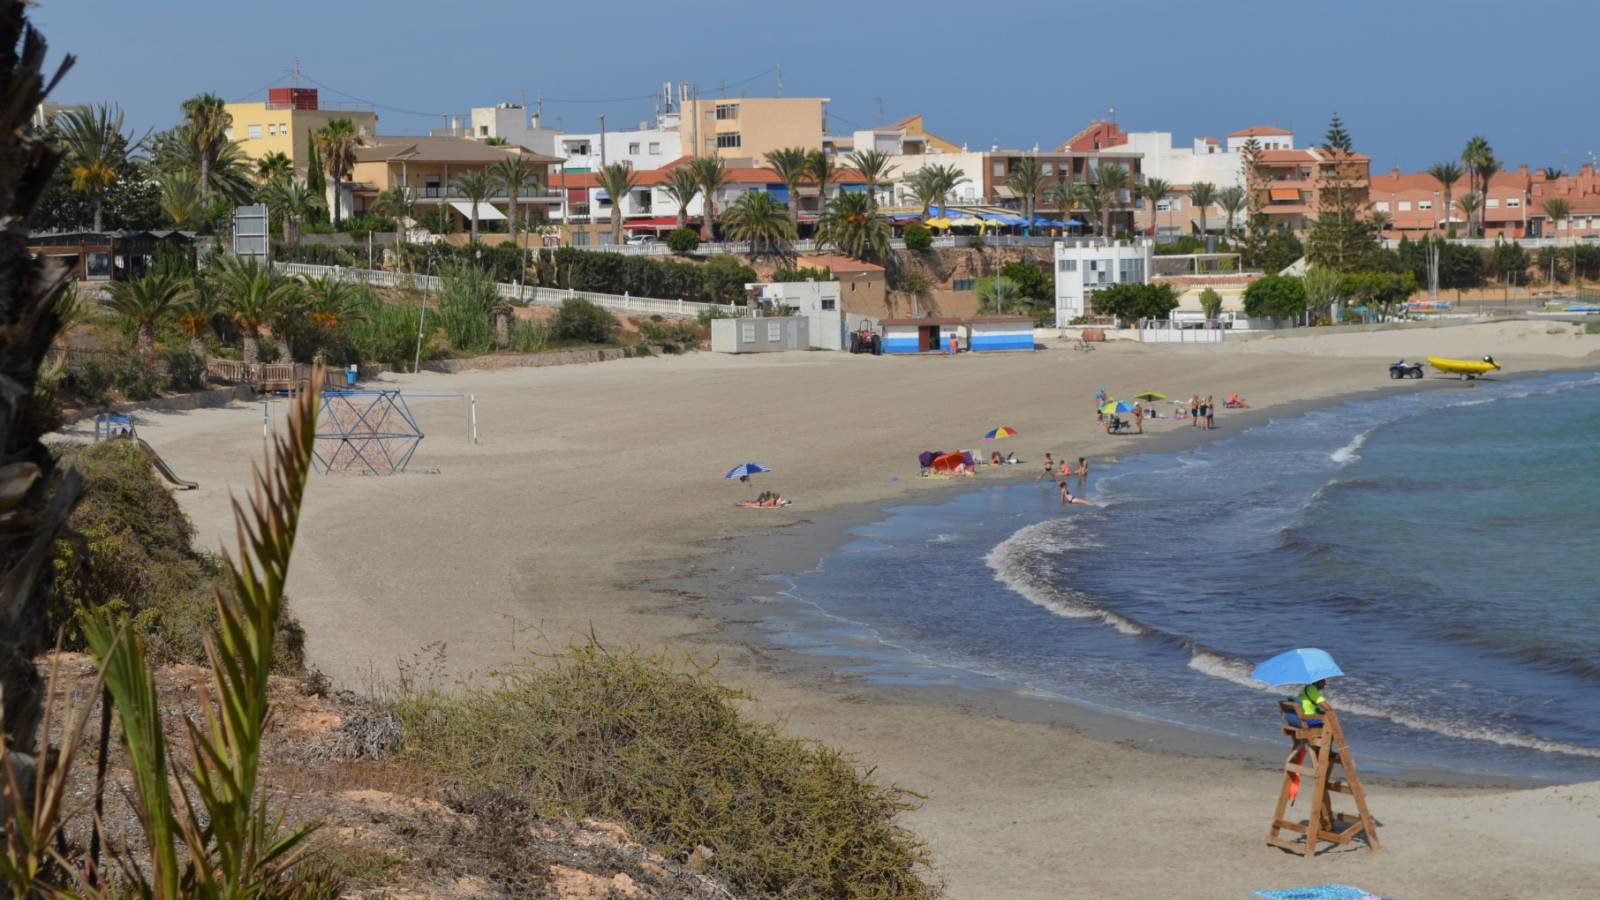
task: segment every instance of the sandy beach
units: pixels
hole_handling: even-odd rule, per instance
[[[1072,720],[1015,721],[984,707],[795,673],[772,662],[770,650],[724,639],[694,597],[635,586],[730,563],[717,555],[736,539],[775,531],[843,506],[912,498],[953,487],[915,477],[919,450],[978,446],[977,436],[1002,423],[1023,435],[1008,446],[1029,460],[1139,452],[1162,438],[1108,437],[1095,424],[1091,400],[1099,387],[1121,397],[1155,387],[1173,396],[1242,394],[1258,418],[1364,391],[1466,390],[1459,381],[1390,382],[1384,369],[1398,357],[1495,355],[1509,375],[1543,369],[1600,367],[1600,340],[1563,323],[1515,321],[1443,328],[1284,336],[1205,346],[1106,345],[1088,354],[1062,346],[1031,354],[898,359],[815,352],[736,357],[702,354],[591,365],[394,377],[427,435],[403,477],[320,476],[311,487],[289,588],[294,609],[307,630],[310,662],[357,691],[394,675],[396,661],[444,656],[446,679],[475,678],[593,633],[605,644],[677,648],[720,659],[718,677],[753,694],[755,714],[782,719],[792,733],[852,750],[881,777],[928,797],[905,823],[930,842],[947,889],[954,897],[1245,897],[1252,889],[1341,882],[1393,897],[1589,897],[1600,874],[1600,782],[1523,790],[1374,784],[1368,792],[1385,850],[1348,849],[1305,862],[1263,844],[1279,781],[1273,768],[1255,759],[1179,755],[1183,736],[1112,739]],[[138,414],[139,433],[200,490],[178,494],[206,546],[232,532],[227,494],[241,490],[262,447],[263,406],[258,404],[190,412]],[[729,465],[755,459],[776,470],[762,485],[795,500],[782,511],[736,509],[748,490],[720,478]],[[476,397],[480,442],[467,440],[466,394]],[[1250,422],[1223,411],[1217,435]],[[988,470],[976,480],[1023,474]]]

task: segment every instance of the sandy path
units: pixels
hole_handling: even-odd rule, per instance
[[[396,379],[407,391],[469,392],[477,396],[482,444],[467,443],[462,399],[418,397],[411,406],[429,435],[403,478],[319,478],[310,494],[290,590],[316,665],[355,688],[441,641],[452,677],[512,664],[529,651],[594,632],[612,643],[673,644],[705,626],[657,598],[626,589],[642,575],[669,572],[661,563],[838,504],[908,496],[931,486],[911,476],[920,449],[980,446],[977,436],[1001,422],[1022,431],[1013,448],[1029,459],[1138,449],[1138,438],[1109,438],[1097,430],[1090,410],[1093,391],[1243,394],[1260,408],[1363,390],[1411,390],[1385,378],[1386,363],[1401,356],[1494,354],[1509,370],[1594,364],[1600,340],[1540,322],[1356,335],[1299,336],[1204,347],[1107,346],[1088,354],[1062,350],[1018,356],[894,359],[816,353],[737,358],[714,355]],[[1277,785],[1273,772],[1255,763],[1201,758],[1178,766],[1174,756],[1093,740],[1061,728],[1002,721],[984,713],[821,691],[767,674],[745,648],[721,647],[721,677],[753,691],[760,714],[785,717],[793,731],[856,751],[883,776],[930,795],[908,822],[931,842],[953,895],[967,897],[1243,896],[1252,888],[1344,881],[1404,897],[1465,896],[1589,896],[1600,862],[1596,785],[1509,794],[1381,787],[1372,797],[1388,853],[1343,853],[1308,864],[1261,846]],[[203,536],[227,533],[226,490],[242,486],[262,443],[260,406],[140,416],[141,433],[201,490],[179,495]],[[755,512],[733,508],[744,489],[718,479],[728,465],[756,458],[777,470],[764,484],[796,499],[791,511]]]

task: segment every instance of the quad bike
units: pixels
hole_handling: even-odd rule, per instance
[[[1424,369],[1421,363],[1413,362],[1409,363],[1401,360],[1389,366],[1389,374],[1391,379],[1401,379],[1406,378],[1421,379],[1424,375]]]

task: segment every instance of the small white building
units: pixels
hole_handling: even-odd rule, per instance
[[[747,317],[711,320],[711,347],[714,352],[737,353],[772,352],[808,349],[810,345],[808,334],[809,323],[806,318],[798,316],[778,317]]]
[[[1114,284],[1129,283],[1146,284],[1153,269],[1153,245],[1149,240],[1113,241],[1101,239],[1056,241],[1054,247],[1056,278],[1056,327],[1064,327],[1089,312],[1089,298],[1094,291]]]
[[[848,346],[848,334],[865,324],[870,328],[874,323],[866,317],[845,313],[841,307],[841,284],[837,281],[804,281],[800,282],[772,282],[747,284],[746,289],[751,292],[755,301],[763,306],[805,319],[808,323],[809,346],[817,349],[842,350]]]

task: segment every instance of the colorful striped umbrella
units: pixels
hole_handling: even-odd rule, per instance
[[[1123,413],[1129,413],[1133,411],[1133,406],[1123,401],[1112,400],[1103,405],[1100,409],[1100,413],[1108,415]]]
[[[734,467],[728,471],[724,477],[729,480],[740,479],[746,479],[750,476],[756,474],[770,472],[769,468],[755,462],[747,462]]]
[[[1003,426],[999,426],[987,433],[983,439],[988,440],[996,440],[1011,437],[1019,434],[1015,429]]]

